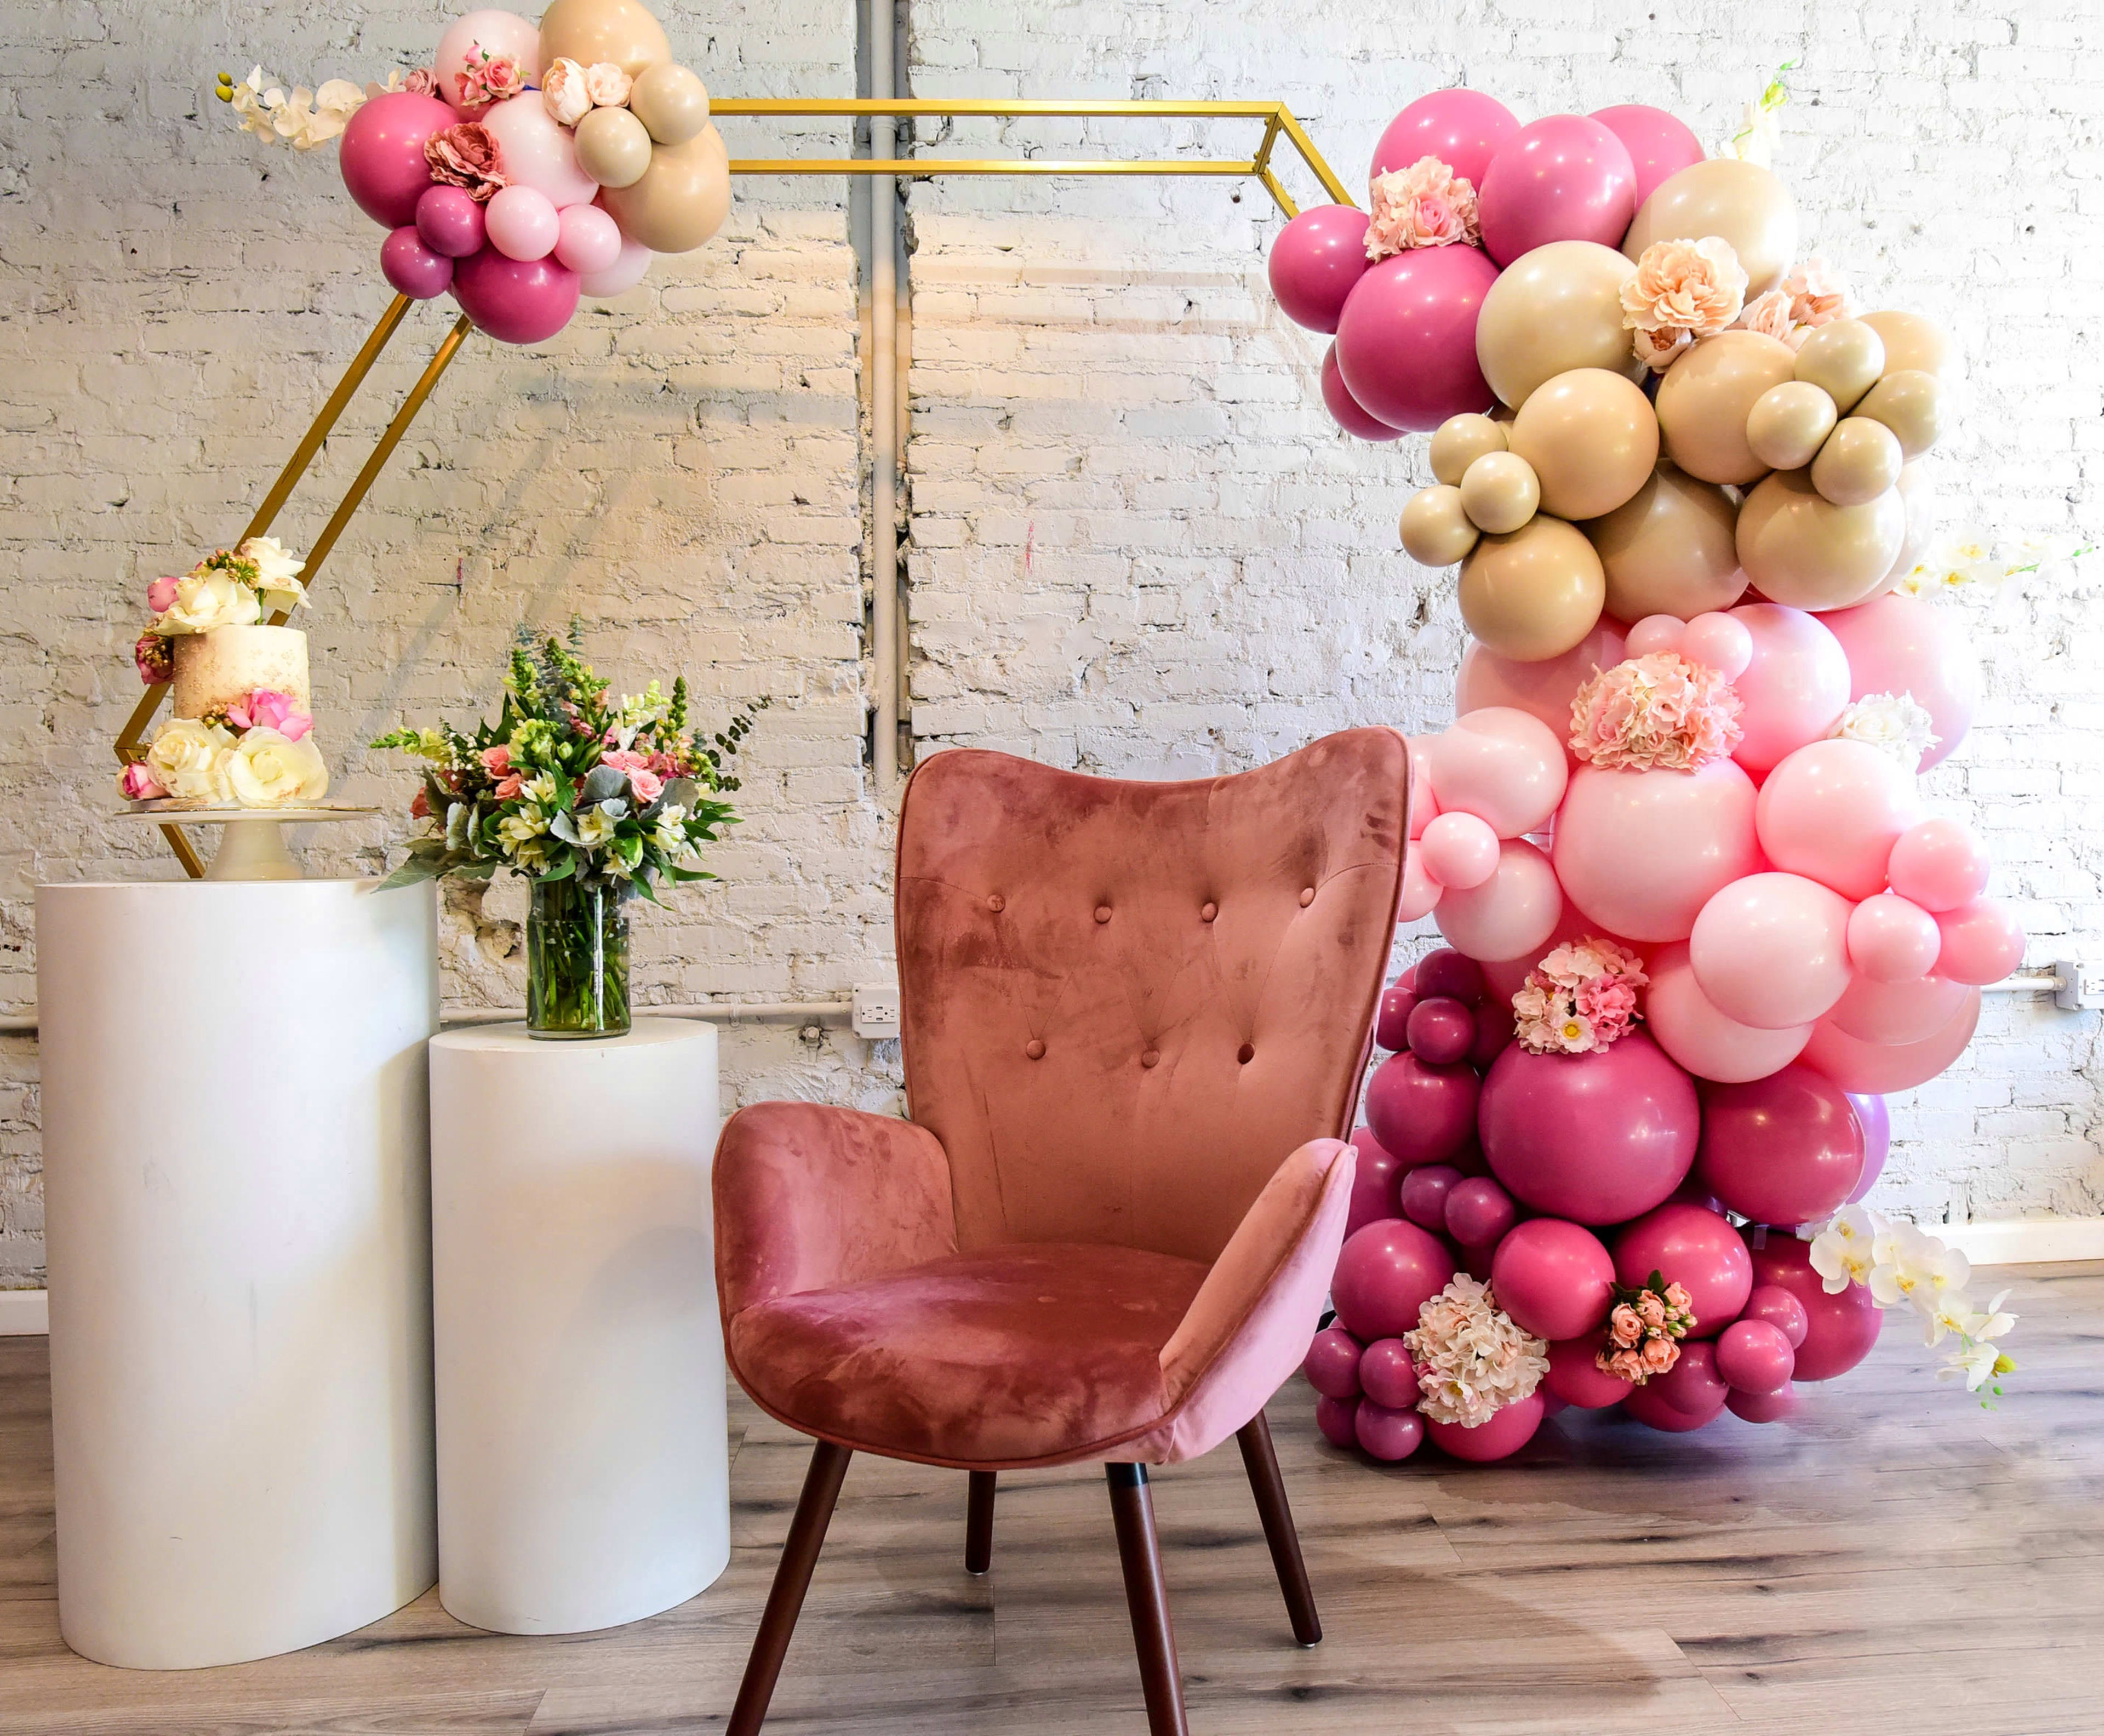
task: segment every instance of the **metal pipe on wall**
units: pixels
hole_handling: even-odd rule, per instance
[[[897,201],[895,177],[878,173],[871,183],[871,399],[872,535],[871,654],[873,664],[872,777],[878,797],[888,797],[899,775],[898,737],[901,705],[897,512],[898,444]],[[897,96],[895,65],[896,0],[867,0],[871,97],[887,100]],[[871,159],[889,162],[896,154],[896,118],[888,114],[870,117]]]

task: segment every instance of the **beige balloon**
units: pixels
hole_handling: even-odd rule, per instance
[[[1541,491],[1536,473],[1526,460],[1509,451],[1483,453],[1469,466],[1459,487],[1460,503],[1468,518],[1480,531],[1494,533],[1508,533],[1517,531],[1533,517],[1540,504]]]
[[[1884,372],[1886,360],[1882,341],[1874,329],[1861,320],[1843,318],[1813,330],[1798,349],[1794,366],[1794,378],[1818,386],[1828,394],[1842,415],[1848,415]]]
[[[1406,554],[1420,565],[1442,569],[1464,558],[1476,544],[1480,533],[1464,512],[1460,488],[1445,484],[1419,491],[1406,505],[1400,522],[1401,538]]]
[[[1564,520],[1592,519],[1609,512],[1627,502],[1652,475],[1659,455],[1660,427],[1650,401],[1638,386],[1617,373],[1582,368],[1557,375],[1532,392],[1517,415],[1508,440],[1511,453],[1529,462],[1540,479],[1541,509]]]
[[[1804,471],[1773,473],[1751,491],[1741,508],[1735,536],[1741,565],[1750,582],[1775,603],[1816,611],[1848,608],[1881,589],[1906,536],[1906,508],[1897,487],[1861,505],[1834,505],[1817,492]]]
[[[1507,435],[1504,426],[1482,414],[1466,413],[1447,418],[1432,435],[1429,449],[1430,463],[1436,478],[1441,484],[1458,486],[1470,464],[1485,453],[1507,450]]]
[[[1747,443],[1754,457],[1774,470],[1797,469],[1809,465],[1839,419],[1833,399],[1819,386],[1793,380],[1772,388],[1756,400],[1750,413],[1746,430]]]
[[[1576,368],[1602,368],[1638,377],[1645,365],[1634,358],[1630,332],[1624,327],[1620,291],[1635,268],[1616,250],[1589,241],[1566,240],[1549,243],[1522,254],[1500,274],[1482,298],[1475,328],[1478,361],[1485,378],[1502,403],[1516,408],[1545,381]]]
[[[1638,260],[1647,248],[1659,241],[1719,236],[1732,244],[1749,277],[1748,299],[1780,285],[1796,252],[1799,229],[1797,208],[1786,186],[1767,169],[1734,158],[1715,158],[1691,165],[1660,183],[1640,208],[1620,246],[1629,259]]]
[[[1876,498],[1896,485],[1904,462],[1898,439],[1883,424],[1864,417],[1850,417],[1839,422],[1810,466],[1810,479],[1821,497],[1838,506],[1857,506]]]
[[[579,119],[574,130],[574,149],[579,167],[604,189],[617,190],[634,185],[651,167],[653,146],[650,136],[640,121],[625,107],[597,106]]]
[[[1482,538],[1464,563],[1459,584],[1459,603],[1468,629],[1491,651],[1514,660],[1535,662],[1560,656],[1578,645],[1598,623],[1605,595],[1605,581],[1599,558],[1585,537],[1572,525],[1549,515],[1538,515],[1516,533]]]
[[[1961,358],[1955,345],[1940,326],[1921,314],[1890,309],[1862,315],[1861,320],[1877,332],[1885,345],[1887,371],[1920,370],[1954,382],[1962,373]]]
[[[1889,369],[1856,407],[1856,416],[1871,419],[1890,429],[1898,440],[1905,458],[1910,462],[1930,450],[1938,436],[1944,393],[1942,383],[1936,374],[1916,368]]]
[[[719,230],[729,213],[730,194],[727,150],[711,122],[684,145],[654,147],[649,170],[631,187],[604,190],[601,199],[626,236],[658,252],[680,253],[699,247]]]
[[[1729,330],[1695,342],[1661,377],[1655,407],[1665,456],[1679,469],[1703,481],[1742,485],[1757,480],[1770,467],[1752,451],[1746,433],[1753,406],[1768,390],[1790,380],[1796,357],[1785,342],[1747,330]]]
[[[650,66],[635,78],[629,97],[629,108],[658,145],[676,145],[688,142],[708,122],[710,113],[708,93],[700,78],[687,68],[666,62]]]
[[[670,41],[654,16],[635,0],[555,0],[541,18],[540,48],[542,65],[551,65],[557,57],[567,57],[584,66],[609,62],[621,65],[632,79],[649,66],[671,60]]]
[[[1582,528],[1599,556],[1605,577],[1605,613],[1629,623],[1660,613],[1684,619],[1733,606],[1747,587],[1745,575],[1739,570],[1735,538],[1736,505],[1720,487],[1690,478],[1670,465],[1661,463],[1629,502]]]

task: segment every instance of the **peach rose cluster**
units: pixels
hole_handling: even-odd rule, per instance
[[[1600,1371],[1634,1385],[1643,1386],[1651,1376],[1669,1372],[1678,1362],[1681,1341],[1697,1323],[1690,1294],[1678,1283],[1665,1283],[1655,1271],[1648,1285],[1634,1290],[1616,1285],[1616,1301],[1607,1319],[1607,1342],[1597,1354],[1595,1365]]]
[[[1407,167],[1375,176],[1371,182],[1371,217],[1365,244],[1368,259],[1376,261],[1410,249],[1459,243],[1473,244],[1479,239],[1476,190],[1467,178],[1455,176],[1446,163],[1428,154]]]
[[[1710,236],[1694,240],[1678,239],[1655,243],[1640,255],[1636,272],[1624,285],[1621,292],[1625,328],[1633,333],[1634,353],[1656,373],[1663,373],[1695,339],[1712,336],[1729,328],[1741,315],[1749,279],[1730,243],[1718,236]]]
[[[1841,319],[1854,317],[1851,289],[1843,274],[1815,254],[1790,274],[1779,288],[1765,292],[1746,304],[1737,322],[1738,327],[1776,338],[1799,348],[1812,330]]]

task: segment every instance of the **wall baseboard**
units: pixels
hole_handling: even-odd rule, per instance
[[[47,1292],[42,1290],[0,1290],[0,1336],[42,1335],[48,1332],[48,1310]]]
[[[1927,1230],[1966,1255],[1975,1265],[2003,1265],[2104,1260],[2104,1216],[2033,1220],[1977,1221],[1961,1225],[1928,1225]]]

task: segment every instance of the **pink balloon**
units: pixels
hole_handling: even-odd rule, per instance
[[[1715,1383],[1716,1408],[1692,1412],[1678,1408],[1667,1399],[1661,1383],[1669,1377],[1655,1377],[1642,1386],[1631,1386],[1625,1400],[1625,1411],[1632,1419],[1660,1432],[1689,1433],[1708,1426],[1721,1413],[1730,1392],[1720,1381]]]
[[[1468,890],[1481,885],[1496,872],[1500,859],[1500,838],[1489,823],[1472,813],[1458,810],[1440,813],[1428,823],[1420,848],[1426,873],[1445,887]]]
[[[1482,1001],[1486,992],[1485,977],[1479,962],[1451,948],[1438,948],[1427,953],[1412,970],[1412,983],[1421,997],[1448,997],[1473,1006]]]
[[[1409,758],[1409,838],[1414,841],[1420,838],[1424,828],[1440,810],[1432,788],[1430,772],[1430,736],[1406,736]]]
[[[1413,850],[1406,852],[1403,887],[1399,899],[1397,915],[1398,926],[1415,922],[1432,913],[1443,895],[1443,888],[1426,872],[1421,851]]]
[[[1598,1368],[1597,1358],[1603,1346],[1601,1337],[1595,1332],[1580,1338],[1551,1342],[1548,1354],[1549,1367],[1544,1385],[1568,1405],[1585,1408],[1603,1408],[1620,1403],[1631,1390],[1629,1384]]]
[[[1849,1197],[1849,1203],[1860,1203],[1869,1193],[1883,1169],[1889,1151],[1891,1136],[1889,1110],[1880,1096],[1851,1092],[1848,1098],[1865,1133],[1866,1150],[1863,1176]]]
[[[1571,704],[1579,687],[1594,673],[1622,662],[1626,654],[1624,628],[1605,615],[1579,646],[1558,658],[1536,662],[1521,662],[1500,656],[1472,638],[1464,654],[1456,684],[1455,708],[1457,716],[1491,706],[1520,709],[1540,720],[1565,744],[1570,734]]]
[[[1518,1199],[1536,1211],[1595,1226],[1625,1222],[1664,1203],[1686,1177],[1694,1159],[1701,1123],[1694,1082],[1639,1030],[1625,1035],[1604,1051],[1575,1055],[1534,1054],[1515,1044],[1501,1052],[1482,1084],[1478,1131],[1491,1172]]]
[[[489,244],[507,257],[524,263],[547,257],[555,250],[561,233],[559,214],[547,196],[530,185],[515,185],[501,189],[489,201],[486,209],[486,230]]]
[[[1740,605],[1728,613],[1748,630],[1753,647],[1748,667],[1732,683],[1742,702],[1741,739],[1732,756],[1750,771],[1765,772],[1799,747],[1828,736],[1850,700],[1850,661],[1826,623],[1836,619],[1766,602]]]
[[[647,272],[652,257],[650,250],[639,243],[623,237],[618,257],[612,266],[581,276],[581,293],[595,299],[605,299],[620,295],[640,283]]]
[[[1849,959],[1859,979],[1867,978],[1882,984],[1910,983],[1921,977],[1936,966],[1941,939],[1936,919],[1917,904],[1886,891],[1866,899],[1850,916],[1846,935]]]
[[[1490,994],[1510,1020],[1510,1002],[1535,966],[1558,945],[1592,937],[1607,939],[1641,954],[1644,948],[1620,935],[1603,931],[1602,926],[1588,920],[1566,897],[1555,926],[1547,937],[1534,947],[1509,960],[1480,960],[1479,966]]]
[[[1362,1341],[1397,1337],[1416,1328],[1421,1305],[1442,1290],[1455,1270],[1451,1251],[1436,1237],[1415,1225],[1397,1218],[1371,1224],[1345,1241],[1332,1280],[1332,1297],[1341,1325]]]
[[[1633,658],[1681,650],[1687,629],[1687,623],[1680,618],[1660,613],[1643,618],[1630,626],[1627,640],[1627,656]]]
[[[1493,1259],[1491,1283],[1500,1305],[1527,1333],[1552,1340],[1576,1338],[1595,1332],[1605,1323],[1611,1301],[1615,1266],[1606,1247],[1588,1229],[1559,1218],[1544,1216],[1518,1223],[1498,1243]]]
[[[352,117],[341,138],[339,166],[348,191],[365,214],[391,231],[414,222],[420,195],[433,184],[423,148],[431,136],[457,123],[454,111],[435,97],[403,91],[387,94],[366,101]]]
[[[1513,958],[1544,942],[1553,930],[1564,900],[1549,857],[1526,839],[1513,838],[1501,842],[1498,871],[1481,886],[1469,890],[1448,889],[1442,895],[1434,913],[1440,931],[1454,947],[1478,959]]]
[[[1936,975],[1921,976],[1910,982],[1882,983],[1859,973],[1824,1020],[1843,1034],[1872,1045],[1908,1045],[1929,1038],[1948,1025],[1967,997],[1967,985]]]
[[[1937,605],[1922,599],[1889,593],[1852,608],[1821,616],[1843,649],[1851,673],[1851,698],[1876,693],[1908,694],[1929,712],[1937,740],[1924,753],[1916,770],[1925,772],[1950,755],[1968,734],[1977,696],[1977,663],[1962,634]]]
[[[1333,1325],[1315,1334],[1303,1362],[1303,1372],[1310,1386],[1320,1395],[1336,1399],[1352,1399],[1362,1391],[1358,1372],[1362,1350],[1357,1340],[1341,1327]]]
[[[1764,1424],[1783,1421],[1794,1415],[1799,1405],[1794,1385],[1785,1385],[1779,1392],[1771,1395],[1754,1395],[1733,1389],[1727,1395],[1727,1407],[1738,1417],[1750,1423]]]
[[[1357,1444],[1355,1418],[1359,1400],[1318,1396],[1314,1412],[1318,1430],[1333,1446],[1348,1450]]]
[[[1567,770],[1563,739],[1534,715],[1515,707],[1489,707],[1464,714],[1430,742],[1429,762],[1433,791],[1443,815],[1469,813],[1487,821],[1499,838],[1513,838],[1540,828],[1555,814],[1566,789]]]
[[[501,342],[523,345],[540,342],[559,332],[574,312],[580,288],[577,276],[549,258],[524,263],[509,259],[493,248],[487,248],[457,262],[452,290],[461,307],[475,325]]]
[[[1728,681],[1736,681],[1750,667],[1753,654],[1753,638],[1746,625],[1727,613],[1714,611],[1696,616],[1688,621],[1678,649],[1688,660],[1715,669]]]
[[[1808,1333],[1796,1349],[1794,1380],[1817,1381],[1832,1378],[1858,1365],[1875,1344],[1883,1318],[1866,1287],[1852,1283],[1839,1294],[1828,1294],[1820,1277],[1810,1265],[1808,1245],[1793,1236],[1771,1230],[1765,1232],[1763,1245],[1754,1245],[1763,1234],[1750,1225],[1746,1231],[1757,1287],[1775,1285],[1789,1291],[1803,1305],[1808,1319]]]
[[[1444,1222],[1447,1233],[1466,1248],[1495,1248],[1513,1226],[1518,1210],[1509,1194],[1488,1176],[1470,1176],[1455,1183],[1446,1194],[1444,1208]]]
[[[468,257],[484,247],[486,233],[484,208],[462,188],[435,184],[427,186],[417,200],[414,219],[418,234],[432,252],[455,259]]]
[[[1445,163],[1455,176],[1469,180],[1479,190],[1485,170],[1500,147],[1520,130],[1518,120],[1500,101],[1483,93],[1463,87],[1433,91],[1409,104],[1385,128],[1374,153],[1370,176],[1408,167],[1428,154]]]
[[[1287,223],[1275,239],[1268,257],[1268,272],[1272,293],[1288,317],[1304,328],[1326,333],[1335,333],[1345,299],[1368,266],[1365,239],[1370,217],[1351,205],[1329,204],[1309,207]]]
[[[1929,1037],[1910,1043],[1871,1044],[1843,1033],[1829,1019],[1819,1021],[1804,1052],[1803,1060],[1849,1092],[1884,1095],[1918,1087],[1945,1071],[1963,1052],[1976,1029],[1981,1003],[1980,989],[1970,988],[1948,1022]]]
[[[1476,361],[1475,328],[1482,301],[1498,270],[1478,248],[1456,244],[1406,251],[1371,266],[1350,292],[1339,324],[1335,350],[1341,377],[1353,399],[1381,422],[1400,431],[1430,431],[1454,414],[1488,411],[1495,400]]]
[[[1753,1287],[1741,1317],[1741,1320],[1762,1322],[1774,1327],[1793,1350],[1803,1344],[1809,1331],[1809,1318],[1803,1304],[1791,1291],[1778,1285],[1765,1283]]]
[[[1928,819],[1906,830],[1895,843],[1886,869],[1893,891],[1932,913],[1952,910],[1981,896],[1986,891],[1991,865],[1986,846],[1970,828],[1954,819]]]
[[[1643,1004],[1647,1030],[1674,1062],[1696,1078],[1721,1082],[1741,1082],[1772,1074],[1799,1058],[1814,1029],[1810,1023],[1776,1030],[1760,1029],[1727,1018],[1710,1002],[1695,978],[1686,942],[1674,942],[1660,948],[1645,962],[1650,980]]]
[[[1384,443],[1401,439],[1404,430],[1389,426],[1369,413],[1353,399],[1344,384],[1338,366],[1335,346],[1333,342],[1326,352],[1320,372],[1320,387],[1322,400],[1341,431],[1362,440]]]
[[[556,122],[547,110],[538,91],[528,91],[489,106],[477,117],[497,142],[509,184],[532,188],[544,194],[558,208],[591,203],[599,190],[598,185],[577,163],[573,133]]]
[[[1476,1033],[1469,1058],[1472,1066],[1485,1071],[1501,1051],[1514,1040],[1513,1016],[1506,1001],[1487,1001],[1476,1011]]]
[[[1860,740],[1837,739],[1812,743],[1790,753],[1773,768],[1759,792],[1755,824],[1759,844],[1773,868],[1816,880],[1852,900],[1866,899],[1884,888],[1888,861],[1898,837],[1921,817],[1915,775],[1890,755]]]
[[[1851,981],[1845,936],[1852,905],[1831,889],[1799,875],[1763,872],[1732,881],[1704,904],[1687,939],[1695,976],[1706,997],[1725,1016],[1763,1029],[1778,1030],[1821,1019],[1838,1001]]]
[[[1415,1408],[1393,1409],[1363,1399],[1354,1414],[1354,1430],[1357,1444],[1371,1457],[1384,1462],[1396,1462],[1410,1457],[1422,1443],[1425,1435],[1425,1419]]]
[[[1375,1404],[1393,1410],[1413,1409],[1420,1397],[1413,1360],[1401,1338],[1380,1339],[1365,1347],[1357,1361],[1357,1380],[1359,1392]]]
[[[1736,1214],[1763,1224],[1802,1225],[1829,1216],[1844,1203],[1860,1181],[1866,1150],[1863,1130],[1848,1098],[1837,1085],[1807,1065],[1795,1064],[1765,1079],[1733,1085],[1706,1085],[1701,1089],[1702,1131],[1693,1176]]]
[[[1999,900],[1982,897],[1950,911],[1938,913],[1933,919],[1941,934],[1941,948],[1934,966],[1937,975],[1964,984],[1981,985],[2001,980],[2022,964],[2026,936],[2013,908]]]
[[[1430,1067],[1406,1051],[1392,1055],[1375,1069],[1366,1087],[1366,1113],[1377,1140],[1407,1168],[1446,1161],[1461,1149],[1474,1131],[1479,1082],[1472,1069],[1465,1066]]]
[[[1714,1337],[1741,1313],[1751,1287],[1751,1266],[1741,1239],[1719,1213],[1692,1203],[1669,1202],[1625,1227],[1615,1239],[1612,1249],[1616,1281],[1626,1288],[1643,1288],[1654,1271],[1688,1291],[1696,1320],[1689,1337],[1700,1340]]]
[[[1638,208],[1658,185],[1681,169],[1705,159],[1705,150],[1696,135],[1676,117],[1665,111],[1643,105],[1625,105],[1594,111],[1591,117],[1616,134],[1629,154],[1634,170],[1634,200]]]
[[[1407,1020],[1420,997],[1415,988],[1399,981],[1384,989],[1376,1014],[1375,1040],[1377,1048],[1395,1053],[1408,1047]]]
[[[1478,185],[1478,212],[1484,248],[1501,266],[1547,242],[1576,239],[1617,248],[1635,214],[1635,171],[1629,150],[1611,129],[1589,117],[1565,114],[1545,117],[1523,127],[1499,149]]]
[[[1402,1169],[1400,1161],[1380,1145],[1368,1127],[1355,1130],[1349,1140],[1357,1154],[1345,1229],[1346,1238],[1368,1223],[1399,1216],[1398,1190]]]
[[[583,276],[605,271],[619,263],[623,240],[617,225],[609,213],[596,205],[573,205],[559,213],[559,237],[554,249],[558,261]]]
[[[440,91],[448,101],[460,106],[461,114],[479,119],[480,112],[460,104],[461,91],[457,81],[472,55],[479,65],[484,56],[517,60],[524,83],[537,83],[541,67],[538,27],[526,19],[503,10],[484,9],[470,12],[453,23],[440,37],[433,63]]]
[[[1450,1065],[1464,1060],[1469,1054],[1476,1038],[1476,1023],[1473,1010],[1458,1000],[1445,997],[1436,997],[1421,1001],[1411,1012],[1406,1029],[1409,1049],[1420,1060],[1432,1066]]]
[[[1488,1462],[1507,1457],[1525,1446],[1538,1430],[1546,1412],[1543,1394],[1539,1390],[1527,1398],[1506,1405],[1474,1428],[1427,1419],[1426,1430],[1433,1444],[1452,1457],[1471,1462]]]
[[[1758,871],[1761,864],[1756,839],[1757,792],[1747,774],[1732,760],[1716,760],[1691,773],[1661,769],[1637,773],[1581,765],[1574,771],[1557,821],[1552,849],[1556,873],[1566,895],[1584,916],[1599,926],[1640,942],[1686,939],[1707,904],[1728,885]]]
[[[1672,1368],[1661,1374],[1652,1376],[1646,1384],[1647,1389],[1670,1408],[1685,1416],[1709,1420],[1723,1409],[1727,1385],[1717,1370],[1714,1344],[1691,1341],[1682,1342],[1679,1356]]]
[[[1465,1179],[1460,1171],[1450,1164],[1428,1164],[1408,1171],[1402,1178],[1399,1191],[1402,1215],[1418,1226],[1437,1234],[1445,1228],[1445,1203],[1453,1188]]]
[[[426,247],[413,224],[394,230],[381,245],[381,262],[384,277],[398,292],[417,300],[429,300],[444,293],[451,284],[454,270],[453,260]]]
[[[1733,1389],[1764,1396],[1780,1392],[1792,1382],[1796,1354],[1790,1341],[1776,1326],[1762,1320],[1741,1319],[1727,1327],[1716,1345],[1716,1372]]]

